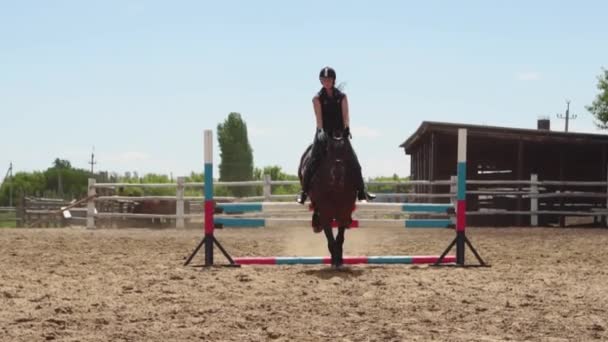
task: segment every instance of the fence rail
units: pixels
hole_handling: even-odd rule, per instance
[[[530,210],[512,210],[480,208],[476,210],[470,210],[465,214],[474,216],[491,215],[516,215],[529,216],[531,225],[537,225],[539,215],[573,216],[586,216],[601,217],[608,221],[608,206],[586,210],[588,206],[575,207],[573,203],[567,203],[568,200],[584,198],[595,199],[604,199],[608,204],[608,183],[604,181],[572,181],[538,180],[535,174],[528,180],[467,180],[466,185],[473,188],[467,191],[467,196],[478,196],[480,201],[489,198],[517,198],[528,201]],[[176,183],[150,184],[128,183],[100,183],[90,180],[88,196],[95,195],[97,189],[116,189],[122,187],[159,188],[175,189],[176,196],[99,196],[90,200],[87,206],[87,227],[91,228],[95,227],[95,219],[105,218],[166,219],[175,220],[176,228],[184,227],[185,220],[202,217],[201,213],[184,213],[185,202],[200,202],[195,205],[202,207],[202,197],[183,195],[186,188],[204,189],[204,182],[186,182],[181,176]],[[431,199],[448,202],[454,200],[456,182],[454,176],[451,180],[374,181],[367,182],[367,186],[408,187],[408,192],[379,193],[381,199],[403,202],[408,200]],[[263,195],[242,197],[228,196],[214,196],[217,202],[236,202],[281,201],[294,199],[297,194],[272,194],[273,186],[300,185],[298,180],[272,180],[269,175],[265,175],[263,180],[230,182],[214,182],[214,186],[223,187],[262,187]],[[147,200],[175,201],[175,213],[166,214],[150,213],[128,213],[96,212],[96,204],[115,201],[149,201]],[[446,186],[450,189],[444,188],[444,193],[411,192],[419,187]],[[581,191],[579,187],[596,187],[591,191]],[[564,190],[565,187],[575,187],[575,190]],[[287,205],[285,214],[289,216],[290,210]],[[558,205],[553,204],[549,201],[558,201]],[[556,206],[560,209],[555,211]],[[598,191],[598,187],[603,189]]]
[[[598,218],[608,221],[608,183],[604,181],[571,181],[539,180],[533,174],[529,180],[467,180],[467,196],[472,196],[485,203],[494,203],[486,200],[495,198],[510,202],[514,199],[526,202],[526,208],[514,207],[510,210],[482,207],[469,210],[466,214],[473,216],[508,215],[529,216],[532,227],[537,225],[539,216],[544,215],[561,216],[586,216]],[[69,210],[75,214],[68,218],[78,222],[86,221],[87,227],[94,228],[96,219],[152,219],[175,220],[175,226],[182,229],[189,220],[202,218],[202,196],[185,196],[185,189],[204,189],[204,182],[185,182],[185,178],[179,177],[176,183],[147,184],[131,183],[98,183],[90,179],[88,198],[82,202],[86,207],[74,207]],[[455,196],[455,178],[450,180],[376,181],[367,182],[367,186],[381,186],[396,189],[405,187],[407,192],[380,193],[377,202],[386,201],[403,202],[430,199],[436,202],[452,202]],[[290,180],[273,180],[266,174],[263,180],[232,182],[214,182],[214,186],[227,187],[262,187],[262,195],[242,197],[230,196],[213,196],[217,202],[253,202],[290,201],[295,199],[296,194],[277,194],[272,192],[275,186],[298,186],[300,181]],[[71,204],[63,200],[40,198],[28,198],[28,207],[23,209],[12,207],[0,207],[0,213],[15,213],[17,222],[36,222],[46,217],[50,220],[64,220],[61,209]],[[156,213],[114,212],[98,211],[103,205],[118,206],[125,202],[127,207],[135,202],[158,201],[172,203],[172,212]],[[125,196],[109,195],[101,189],[111,189],[116,190],[122,187],[134,187],[156,189],[175,189],[175,195]],[[418,190],[425,187],[440,186],[442,193],[412,192]],[[289,215],[292,211],[287,204],[284,215]],[[393,213],[378,211],[378,215]]]

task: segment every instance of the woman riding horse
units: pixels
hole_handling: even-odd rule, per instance
[[[352,138],[349,126],[349,112],[348,101],[346,95],[335,87],[336,75],[335,70],[329,67],[324,67],[319,74],[320,81],[323,87],[313,99],[317,130],[313,142],[311,154],[311,159],[302,181],[302,190],[298,196],[296,201],[301,204],[304,204],[308,196],[312,179],[323,157],[328,136],[338,131],[342,131],[345,137]],[[360,164],[353,149],[352,156],[353,166],[357,179],[357,196],[358,200],[372,200],[377,196],[366,192]]]

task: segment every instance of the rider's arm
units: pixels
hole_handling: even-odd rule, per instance
[[[318,96],[315,96],[313,99],[314,113],[315,111],[317,129],[322,128],[323,128],[322,112],[321,107],[320,101]]]
[[[348,102],[346,95],[345,94],[341,102],[342,112],[344,127],[349,127],[350,125],[349,109]]]

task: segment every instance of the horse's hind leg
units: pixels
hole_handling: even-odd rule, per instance
[[[344,227],[339,227],[338,229],[338,233],[335,239],[334,250],[335,257],[336,261],[335,262],[335,266],[339,266],[338,267],[343,265],[343,246],[345,237],[344,236],[346,228]]]
[[[324,232],[326,236],[328,244],[328,249],[330,253],[331,257],[331,264],[334,265],[336,264],[335,249],[336,242],[334,238],[333,233],[331,226],[327,227],[324,227]]]

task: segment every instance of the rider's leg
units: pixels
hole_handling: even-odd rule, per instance
[[[358,200],[372,200],[376,198],[376,195],[369,193],[365,190],[365,185],[362,173],[362,169],[357,156],[354,150],[351,145],[351,149],[353,158],[353,166],[355,173],[357,188],[358,193],[357,196]]]
[[[324,150],[324,140],[318,138],[318,134],[315,134],[315,138],[313,142],[310,159],[307,166],[303,176],[302,185],[302,190],[298,196],[296,200],[298,203],[302,204],[306,201],[312,179],[320,163],[322,158],[322,154]]]

